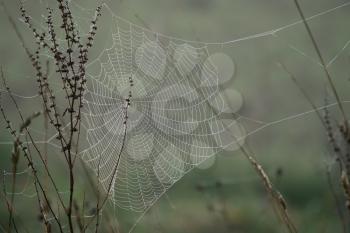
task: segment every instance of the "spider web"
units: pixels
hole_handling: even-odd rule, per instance
[[[177,181],[186,173],[223,149],[236,150],[242,145],[247,134],[242,126],[232,116],[227,118],[225,106],[227,100],[218,87],[224,82],[224,75],[220,75],[213,61],[213,55],[209,54],[208,46],[216,44],[184,40],[160,34],[131,23],[112,13],[113,43],[111,48],[106,49],[96,61],[101,67],[100,74],[90,77],[92,86],[88,89],[85,99],[89,110],[86,114],[88,132],[87,136],[90,148],[83,152],[83,158],[96,172],[100,172],[100,179],[105,188],[112,182],[112,200],[120,207],[142,212],[150,206]],[[277,33],[302,22],[299,21],[274,30],[222,43],[220,45],[232,44],[237,42],[269,36],[278,37]],[[330,12],[326,11],[307,19],[309,20]],[[127,109],[125,100],[130,96],[130,104]],[[339,56],[339,53],[329,62],[330,66]],[[331,10],[332,11],[348,5],[347,3]],[[340,52],[346,48],[349,42],[346,43]],[[118,166],[116,173],[112,171]],[[253,134],[256,130],[248,133]]]
[[[218,74],[214,66],[208,58],[209,54],[206,47],[198,48],[188,44],[178,44],[159,35],[150,35],[144,30],[129,24],[129,28],[123,29],[119,25],[124,24],[115,16],[113,23],[116,27],[113,37],[113,46],[105,51],[98,60],[101,66],[101,71],[99,75],[89,77],[91,86],[84,97],[89,111],[85,114],[87,121],[87,137],[90,147],[82,153],[83,159],[95,170],[96,174],[100,171],[100,180],[107,190],[109,185],[113,181],[113,199],[120,207],[138,211],[143,211],[153,204],[158,198],[163,193],[185,174],[189,170],[216,153],[221,149],[237,143],[233,140],[227,139],[223,135],[226,126],[217,118],[224,110],[223,100],[220,95],[218,85]],[[244,134],[235,121],[229,121],[227,127],[231,127],[239,133]],[[126,101],[131,92],[130,105],[125,109]],[[216,111],[212,110],[211,103],[216,106]],[[112,173],[117,165],[116,174]],[[126,111],[128,116],[126,120]]]
[[[134,24],[114,14],[107,4],[103,5],[112,16],[112,46],[104,50],[90,65],[91,70],[99,70],[99,72],[89,72],[89,85],[84,98],[86,108],[83,126],[86,130],[87,147],[81,152],[82,158],[95,172],[106,191],[111,183],[111,200],[119,207],[133,211],[144,212],[151,206],[176,182],[193,168],[207,161],[221,150],[236,151],[244,142],[245,138],[269,127],[314,113],[314,110],[298,113],[272,121],[265,121],[244,116],[237,113],[242,103],[238,94],[233,105],[222,90],[222,86],[229,79],[220,70],[220,64],[215,61],[225,61],[230,64],[222,53],[214,54],[209,51],[211,46],[228,46],[249,40],[271,37],[283,40],[278,33],[299,25],[303,22],[297,21],[272,30],[224,42],[205,42],[185,40],[161,34]],[[54,148],[60,148],[54,141],[54,133],[44,141],[42,131],[37,130],[38,143],[50,145]],[[350,6],[350,1],[312,16],[307,19],[312,20],[338,10]],[[319,62],[298,48],[286,42],[287,47],[320,66]],[[328,63],[328,68],[340,57],[350,44],[350,39]],[[72,6],[88,15],[91,11],[72,1]],[[16,93],[17,98],[24,100],[38,99],[38,95],[26,96]],[[33,194],[26,194],[27,187],[17,194],[33,198]],[[247,123],[255,125],[249,129],[243,126]],[[333,103],[318,109],[337,105]],[[1,142],[3,146],[11,142]],[[18,175],[26,174],[26,169]],[[6,177],[12,173],[4,173]],[[232,75],[233,71],[227,72]]]

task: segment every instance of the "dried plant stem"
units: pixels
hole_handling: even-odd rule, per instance
[[[323,117],[313,101],[310,97],[305,89],[300,84],[296,78],[282,63],[277,64],[287,73],[293,82],[301,92],[305,98],[312,107],[323,126],[325,131],[328,135],[329,141],[337,157],[336,160],[338,162],[341,172],[343,169],[343,163],[342,155],[338,152],[340,152],[339,147],[336,142],[333,134],[333,130],[330,121],[328,108],[324,108],[324,117]],[[346,228],[346,224],[344,216],[341,210],[341,206],[334,187],[329,169],[327,169],[326,174],[327,178],[327,182],[336,205],[337,213],[342,224],[343,232],[347,232]],[[326,99],[325,107],[328,104]]]
[[[101,206],[101,201],[100,190],[98,186],[94,181],[84,161],[82,161],[81,157],[78,157],[79,160],[83,168],[83,170],[86,176],[94,194],[97,200],[96,206]],[[84,229],[83,227],[83,232],[85,232],[90,224],[94,221],[90,220],[85,226],[85,220],[83,223]],[[119,232],[117,228],[117,230],[114,230],[112,226],[110,226],[112,230],[111,232]],[[110,219],[107,212],[103,215],[108,219]],[[100,209],[99,207],[97,210],[96,208],[96,213],[101,210]],[[95,213],[94,218],[96,218],[99,216],[96,214]],[[84,204],[83,202],[83,206],[84,208]],[[96,225],[95,223],[95,227],[96,229]],[[84,214],[84,211],[83,212]]]
[[[264,170],[261,164],[259,164],[257,160],[249,153],[245,147],[241,146],[240,145],[240,149],[245,156],[253,167],[261,179],[267,192],[268,192],[277,208],[278,213],[290,233],[296,233],[298,232],[288,213],[287,208],[287,204],[281,193],[275,190],[272,183],[269,178],[267,174]],[[237,144],[238,142],[236,138]]]
[[[24,119],[24,117],[20,109],[16,100],[13,95],[11,90],[8,86],[3,72],[2,67],[0,67],[1,77],[3,83],[6,89],[6,90],[15,106],[17,112],[20,117],[22,122],[21,131],[25,129],[27,136],[28,134],[31,143],[35,149],[40,159],[44,166],[44,168],[47,174],[47,176],[50,180],[55,190],[60,202],[63,207],[65,206],[62,198],[60,194],[57,186],[48,167],[44,157],[43,156],[40,150],[32,136],[28,128],[28,125],[35,116],[36,118],[38,113],[36,113],[27,119]]]
[[[19,144],[18,146],[19,140],[14,141],[14,145],[12,155],[12,184],[10,202],[10,207],[11,205],[9,216],[9,233],[11,233],[12,227],[11,229],[12,223],[11,225],[13,218],[13,211],[14,201],[15,195],[14,195],[16,187],[17,173],[17,167],[19,159],[20,153]]]
[[[332,92],[335,97],[343,119],[343,123],[340,127],[340,131],[342,135],[342,139],[345,143],[349,144],[350,136],[350,130],[347,116],[344,109],[342,102],[333,81],[329,71],[326,64],[324,60],[319,46],[306,19],[302,9],[298,0],[294,0],[295,5],[301,18],[303,22],[307,32],[311,40],[313,46],[321,63],[324,72],[326,76],[327,80],[331,87]],[[350,212],[350,187],[349,183],[350,175],[350,159],[349,148],[345,148],[346,152],[343,155],[339,145],[334,136],[332,127],[329,118],[328,113],[329,115],[327,108],[325,111],[325,119],[326,131],[328,134],[331,146],[332,146],[334,151],[337,156],[337,160],[339,164],[341,173],[340,179],[344,190],[346,200],[346,207]],[[346,231],[346,224],[344,218],[340,212],[340,217],[343,223],[343,230]]]
[[[96,216],[95,233],[97,233],[98,232],[100,221],[99,222],[100,218],[100,191],[99,189],[95,190],[97,191],[97,195],[96,199],[97,197],[96,208]],[[100,170],[101,158],[100,156],[98,164],[97,177],[98,181],[100,178]]]
[[[346,132],[349,133],[349,127],[346,114],[341,100],[334,83],[328,69],[323,57],[320,49],[317,42],[308,23],[301,7],[298,0],[294,0],[295,5],[302,20],[309,36],[311,40],[313,46],[321,63],[324,72],[329,83],[331,87],[331,89],[335,97],[342,115]]]
[[[73,226],[72,213],[73,202],[74,188],[74,171],[73,166],[74,166],[72,162],[72,157],[70,153],[67,153],[70,155],[68,156],[69,162],[69,199],[69,203],[67,211],[68,220],[69,224],[70,232],[74,232]]]
[[[48,142],[47,144],[48,137],[49,121],[47,112],[45,110],[45,106],[43,103],[44,128],[44,145],[43,154],[45,166],[48,167]],[[49,77],[50,70],[49,67],[49,61],[47,61],[46,66],[46,77]],[[49,185],[49,178],[47,177],[45,184],[45,188],[48,189]],[[46,90],[43,94],[47,100],[48,97],[48,94]]]
[[[98,208],[96,209],[96,213],[90,220],[87,224],[86,229],[90,223],[96,218],[100,218],[99,217],[100,212],[106,203],[109,197],[111,192],[111,188],[113,187],[113,183],[115,182],[116,175],[118,170],[121,157],[122,153],[124,150],[126,140],[127,136],[127,132],[128,112],[128,107],[130,106],[131,92],[126,100],[126,105],[124,108],[124,130],[121,148],[119,152],[117,161],[112,172],[112,177],[108,185],[108,187],[106,191],[106,195],[103,199],[101,203],[99,200],[99,191],[97,192],[98,204]],[[99,225],[99,220],[97,220],[96,225],[96,231]]]
[[[335,202],[337,214],[338,214],[342,227],[343,233],[347,233],[347,225],[345,217],[341,207],[341,202],[339,199],[335,190],[333,182],[332,183],[332,178],[330,169],[327,169],[327,181],[331,191],[332,196]]]
[[[45,232],[47,233],[51,232],[51,225],[48,220],[44,209],[44,205],[40,197],[38,187],[37,182],[38,181],[34,180],[34,185],[36,193],[40,214],[41,212],[41,217],[43,218],[43,222],[45,227]],[[47,205],[47,203],[44,204]]]
[[[323,117],[315,104],[310,97],[305,89],[300,84],[296,78],[283,64],[279,64],[282,68],[289,76],[293,82],[298,88],[311,106],[317,115],[325,130],[329,139],[329,142],[332,148],[336,155],[336,160],[339,165],[340,171],[341,173],[344,169],[344,167],[349,167],[348,163],[341,153],[340,148],[334,136],[333,129],[330,121],[329,112],[327,107],[324,110],[324,115]],[[312,32],[302,11],[300,5],[297,0],[294,2],[303,21],[313,45],[317,53],[322,66],[326,74],[327,79],[331,86],[333,92],[336,97],[339,107],[345,120],[344,119],[345,128],[347,128],[347,119],[340,99],[325,63],[318,45],[317,44]],[[347,232],[345,218],[341,210],[340,202],[337,196],[336,192],[332,183],[330,171],[328,169],[326,173],[328,185],[330,187],[331,193],[335,202],[337,213],[339,217],[342,224],[343,232]],[[350,177],[350,173],[349,169],[346,169],[348,178]],[[327,106],[327,97],[325,106]]]
[[[58,204],[57,215],[54,211],[48,199],[48,181],[51,182],[58,197],[58,202],[64,210],[68,220],[69,231],[73,233],[74,229],[72,212],[74,208],[77,213],[77,224],[82,232],[84,223],[78,219],[80,210],[74,200],[75,182],[75,170],[74,166],[79,150],[79,144],[81,121],[81,110],[83,106],[83,94],[85,90],[86,82],[85,72],[87,61],[88,50],[92,47],[93,40],[97,29],[96,23],[101,11],[101,7],[97,7],[94,19],[91,22],[91,28],[88,34],[87,41],[85,45],[81,43],[78,29],[77,29],[67,0],[57,0],[58,8],[61,13],[61,23],[60,27],[64,32],[66,45],[59,44],[56,38],[56,33],[54,27],[52,10],[48,8],[48,15],[46,23],[48,27],[48,37],[45,32],[41,33],[35,28],[31,21],[31,17],[27,14],[22,1],[20,0],[20,7],[22,18],[25,23],[32,32],[36,41],[37,49],[32,53],[26,45],[24,39],[21,35],[13,19],[9,14],[3,1],[1,0],[1,4],[20,42],[31,62],[32,66],[36,72],[39,93],[43,103],[44,113],[45,143],[47,139],[48,127],[50,123],[56,131],[58,136],[56,138],[60,143],[61,149],[68,166],[69,176],[69,198],[67,207],[64,202],[48,167],[48,151],[46,143],[43,152],[42,152],[36,144],[30,132],[28,127],[32,119],[37,116],[36,114],[26,119],[23,115],[10,89],[7,85],[1,69],[1,76],[5,87],[22,121],[19,134],[13,129],[2,107],[1,108],[1,113],[15,142],[14,146],[13,161],[13,175],[16,175],[19,150],[22,150],[30,168],[34,176],[34,185],[37,195],[37,199],[40,212],[42,216],[46,232],[51,232],[51,225],[47,218],[45,205],[47,206],[55,221],[58,225],[60,232],[64,232],[60,217],[60,208]],[[48,80],[49,72],[48,61],[46,74],[42,73],[42,68],[40,56],[40,50],[46,48],[51,53],[57,68],[56,72],[62,80],[63,88],[65,92],[68,106],[62,115],[60,114],[56,105],[56,98]],[[43,185],[39,178],[33,160],[30,148],[24,147],[18,136],[25,130],[25,136],[29,138],[26,142],[31,144],[37,153],[44,166],[46,173],[46,181]],[[12,178],[12,195],[8,206],[13,206],[16,180],[16,176]],[[68,112],[69,127],[65,128],[68,132],[63,132],[62,125],[64,125],[64,116]],[[11,231],[11,223],[13,218],[12,211],[10,207],[9,222],[9,231]],[[73,144],[77,145],[74,153],[73,151]],[[44,200],[40,199],[42,194]]]
[[[282,194],[274,189],[268,175],[267,174],[264,170],[262,166],[257,162],[243,146],[239,144],[238,140],[235,135],[231,135],[233,140],[236,142],[242,152],[254,168],[257,174],[258,174],[262,181],[265,188],[272,198],[274,202],[273,202],[277,207],[278,211],[277,215],[281,218],[283,222],[286,226],[290,233],[296,233],[298,232],[287,211],[287,204],[282,195]],[[214,109],[210,103],[206,100],[206,103],[209,108],[217,117],[220,113],[215,109]],[[189,80],[194,84],[192,80],[189,77],[188,81]],[[205,98],[202,96],[203,100],[207,98]],[[274,210],[275,210],[275,206],[273,205]],[[201,92],[200,95],[202,95]]]
[[[14,219],[14,207],[7,198],[7,194],[4,182],[3,183],[3,198],[5,201],[7,208],[8,211],[10,216],[9,222],[7,230],[7,232],[11,232],[12,230],[12,225],[13,225],[15,232],[18,233],[17,225],[15,220]]]
[[[28,148],[24,146],[23,147],[23,142],[19,141],[18,144],[22,151],[28,163],[28,165],[31,169],[35,179],[39,186],[40,190],[42,193],[55,220],[58,226],[61,233],[63,233],[63,228],[61,223],[57,217],[49,202],[48,196],[38,176],[37,171],[34,165],[33,161],[28,153]],[[19,140],[19,137],[17,134],[16,130],[13,129],[10,122],[7,117],[1,105],[0,106],[0,111],[3,118],[7,124],[7,128],[15,140]]]
[[[48,204],[49,203],[47,203],[41,199],[41,196],[39,191],[38,184],[36,179],[33,180],[36,195],[38,203],[39,210],[41,215],[40,217],[42,218],[44,226],[45,232],[46,233],[50,233],[51,231],[51,225],[48,219],[46,211]],[[33,158],[31,150],[29,146],[28,146],[27,150],[29,158],[33,161]],[[29,141],[28,139],[28,135],[25,135],[26,139],[26,141],[27,145]],[[47,193],[47,187],[44,187],[46,183],[47,182],[43,182],[43,187],[46,188],[45,190]]]

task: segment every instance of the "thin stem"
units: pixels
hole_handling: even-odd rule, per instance
[[[130,103],[130,99],[128,99],[127,98],[125,109],[124,107],[125,112],[124,121],[124,128],[123,139],[120,151],[119,152],[117,161],[112,172],[112,177],[110,181],[106,193],[107,191],[106,195],[99,206],[99,207],[96,211],[97,214],[93,216],[87,224],[85,228],[89,227],[88,226],[97,216],[106,203],[110,194],[112,186],[113,187],[119,166],[120,161],[122,153],[124,150],[127,134],[127,130],[128,108]],[[99,192],[97,192],[97,198],[99,198]],[[97,221],[97,226],[95,227],[98,227],[98,223]],[[131,95],[129,95],[129,98],[130,98]]]
[[[287,208],[286,202],[283,197],[281,193],[280,193],[274,189],[272,183],[269,178],[267,174],[264,170],[261,164],[259,164],[257,160],[242,146],[240,146],[240,149],[251,164],[263,182],[264,186],[269,194],[270,194],[272,198],[283,221],[291,233],[296,233],[298,232],[288,213]]]
[[[274,189],[273,185],[269,178],[269,177],[262,167],[257,161],[248,151],[246,148],[239,144],[238,140],[235,135],[231,134],[232,138],[239,147],[239,148],[243,153],[255,170],[263,182],[263,184],[268,194],[272,197],[274,210],[279,217],[280,217],[290,233],[296,233],[298,232],[288,213],[287,208],[287,204],[283,197],[281,193]],[[213,108],[211,104],[206,100],[206,104],[216,117],[219,117],[220,112]],[[189,80],[193,83],[192,79],[189,78]],[[202,99],[207,99],[203,96],[202,96]],[[276,207],[278,212],[275,211]]]
[[[330,85],[337,102],[343,118],[345,127],[347,133],[349,133],[349,127],[345,111],[339,95],[336,88],[328,69],[323,57],[321,51],[309,25],[306,19],[298,0],[294,0],[294,2],[300,16],[301,17],[307,32],[311,40],[313,46],[321,63],[323,70]]]
[[[63,228],[61,223],[54,212],[49,202],[47,194],[43,187],[42,183],[41,183],[37,173],[37,169],[35,167],[32,159],[28,153],[28,149],[25,147],[21,141],[18,142],[18,143],[28,163],[28,165],[31,169],[35,178],[44,197],[46,202],[47,202],[49,209],[58,225],[60,232],[63,233]],[[0,105],[0,111],[3,118],[7,125],[6,129],[7,128],[15,140],[19,140],[19,136],[17,134],[16,130],[13,129],[10,122],[7,117],[3,108],[1,104]]]
[[[5,197],[3,197],[7,206],[7,209],[10,214],[12,212],[8,228],[8,232],[10,233],[12,230],[12,225],[13,225],[15,232],[18,233],[17,226],[16,222],[13,215],[14,208],[11,204],[10,201],[7,200],[6,193],[5,185],[4,184],[3,190],[4,194],[2,195]]]
[[[57,195],[63,208],[65,208],[65,206],[61,196],[58,190],[58,188],[55,182],[44,158],[40,150],[30,132],[26,123],[28,120],[24,118],[24,117],[21,111],[15,98],[14,97],[10,88],[7,84],[6,81],[3,71],[2,67],[0,67],[0,75],[3,83],[6,89],[6,90],[15,106],[17,112],[21,119],[22,123],[22,127],[26,132],[26,133],[29,137],[30,140],[40,159],[44,166],[44,170],[45,170],[49,178],[55,189]]]

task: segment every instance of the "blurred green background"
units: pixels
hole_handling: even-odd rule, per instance
[[[327,180],[327,171],[337,172],[327,141],[327,137],[316,115],[311,112],[312,108],[278,63],[284,64],[296,77],[317,105],[322,106],[325,100],[327,85],[322,69],[317,63],[317,57],[302,24],[290,25],[301,20],[291,0],[112,0],[105,2],[115,14],[136,24],[172,37],[204,42],[232,42],[208,44],[209,53],[222,52],[230,56],[235,63],[236,72],[228,84],[243,95],[244,103],[238,114],[251,119],[241,121],[249,135],[246,139],[246,144],[265,168],[272,180],[288,201],[288,209],[300,232],[307,233],[323,233],[343,232]],[[205,170],[195,168],[174,185],[137,223],[138,215],[115,209],[114,213],[122,232],[128,232],[134,225],[133,232],[195,233],[232,232],[266,233],[285,232],[285,228],[275,216],[264,189],[252,167],[240,152],[218,153],[213,166]],[[307,17],[318,15],[309,21],[327,63],[336,58],[329,68],[342,99],[350,100],[349,83],[349,50],[347,46],[350,39],[350,2],[339,0],[300,0],[301,4]],[[0,63],[3,67],[9,83],[15,93],[25,96],[35,95],[35,83],[30,80],[33,72],[3,11],[0,13]],[[21,218],[32,230],[39,224],[36,219],[37,211],[30,206],[35,201],[30,188],[19,189],[16,199],[23,211]],[[112,26],[109,20],[109,13],[105,8],[92,56],[93,59],[110,43]],[[10,138],[1,119],[0,124],[0,169],[9,171],[11,167],[10,158]],[[26,0],[25,4],[30,14],[39,22],[47,3],[43,0]],[[78,6],[92,10],[98,3],[94,1],[74,0],[73,9],[76,15],[92,15]],[[39,104],[31,99],[17,98],[26,115],[41,108]],[[13,18],[19,18],[18,2],[11,0],[3,0]],[[233,42],[238,39],[287,26],[292,25],[271,35]],[[12,119],[16,122],[14,107],[5,96],[3,102]],[[7,224],[7,215],[5,205],[0,203],[0,223]],[[338,179],[333,179],[335,189],[342,202],[343,198]],[[31,38],[30,34],[18,20],[18,24],[25,38]],[[337,108],[334,106],[330,108],[336,125],[338,114]],[[87,24],[83,18],[79,22],[83,30],[88,30]],[[62,190],[67,189],[62,175]],[[346,110],[350,114],[348,104],[344,103]],[[55,164],[59,173],[61,164]],[[43,127],[38,122],[33,127]],[[330,97],[330,103],[334,103],[334,99]]]

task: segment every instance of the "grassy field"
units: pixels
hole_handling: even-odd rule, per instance
[[[339,181],[337,166],[324,129],[309,103],[287,73],[279,64],[283,64],[297,79],[317,106],[323,106],[327,97],[330,104],[335,103],[317,56],[298,14],[292,0],[258,0],[254,1],[204,0],[117,0],[105,2],[115,14],[136,24],[172,37],[205,43],[210,54],[219,52],[227,54],[235,63],[235,75],[225,85],[239,91],[243,97],[243,105],[237,113],[242,117],[239,121],[244,127],[247,133],[245,145],[252,151],[288,204],[288,211],[300,233],[324,233],[343,232],[327,174],[330,170],[334,189],[341,201],[341,207],[349,224],[342,188]],[[109,203],[106,211],[110,211],[113,223],[117,221],[122,233],[131,230],[136,233],[196,233],[229,233],[258,233],[287,232],[285,227],[276,216],[269,198],[259,177],[242,153],[238,150],[221,152],[215,156],[215,163],[208,169],[193,169],[177,182],[143,215],[122,210]],[[312,1],[302,0],[301,4],[307,17],[312,17],[309,22],[342,100],[350,100],[349,61],[349,50],[347,46],[350,38],[349,19],[350,7],[345,0],[324,0]],[[36,83],[30,80],[33,71],[6,16],[3,12],[0,16],[0,63],[14,92],[24,96],[36,94]],[[30,186],[24,189],[19,188],[16,198],[17,209],[21,210],[21,221],[27,224],[30,232],[38,232],[38,211],[34,209],[35,196],[29,196],[35,191]],[[108,9],[102,8],[102,17],[90,60],[96,59],[102,50],[110,47],[113,23]],[[5,144],[12,140],[5,128],[5,122],[0,119],[0,170],[11,171],[11,155],[12,144]],[[65,166],[53,148],[48,148],[53,161],[51,165],[60,188],[67,191]],[[82,30],[87,30],[88,26],[80,16],[90,13],[76,6],[82,6],[87,9],[95,9],[96,1],[73,0],[75,13]],[[46,1],[28,0],[26,5],[31,15],[39,22]],[[24,113],[28,115],[42,107],[38,101],[19,97],[18,101]],[[19,121],[9,97],[3,96],[3,102],[11,118],[15,123]],[[13,18],[19,18],[17,1],[5,0],[4,2]],[[3,201],[0,205],[0,223],[5,226],[8,222],[8,212]],[[333,105],[328,108],[336,125],[341,119],[337,106]],[[82,185],[77,191],[78,200],[91,190]],[[24,38],[31,38],[31,33],[18,21]],[[32,126],[42,132],[43,125],[39,118]],[[248,39],[252,35],[272,30],[276,32]],[[26,177],[19,177],[19,186],[25,187]],[[345,112],[350,115],[349,102],[344,102]],[[84,184],[84,179],[79,177],[79,183]],[[20,170],[27,169],[24,163]]]

